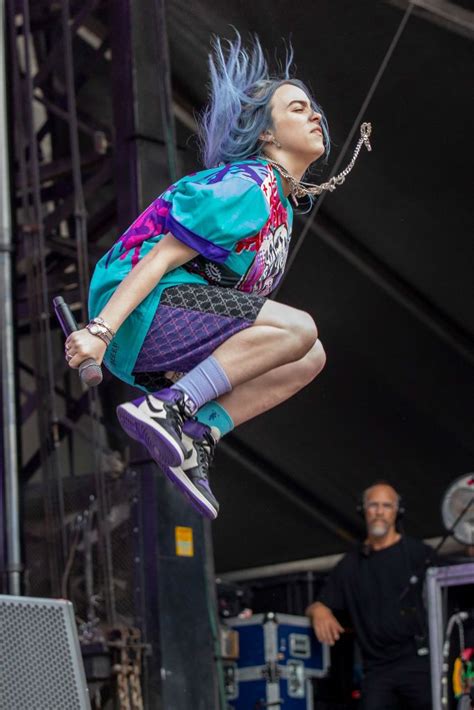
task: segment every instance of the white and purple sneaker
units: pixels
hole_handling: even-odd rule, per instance
[[[210,487],[208,473],[213,461],[217,441],[212,434],[210,427],[203,424],[194,419],[187,419],[183,426],[182,440],[188,452],[181,467],[189,482],[187,486],[186,495],[194,507],[204,516],[214,520],[217,516],[219,511],[219,504]]]
[[[146,395],[130,402],[123,403],[117,407],[117,416],[122,427],[130,437],[142,443],[147,449],[154,460],[160,465],[164,464],[171,467],[178,467],[183,463],[186,451],[181,439],[183,424],[188,415],[186,411],[184,394],[179,389],[164,389],[152,395]]]
[[[163,472],[180,490],[200,514],[210,519],[215,519],[218,513],[219,505],[210,488],[208,477],[208,472],[213,459],[216,442],[209,427],[191,418],[186,410],[185,395],[179,389],[164,389],[152,395],[146,395],[136,400],[122,404],[117,407],[117,416],[122,427],[129,436],[143,444]]]
[[[181,467],[171,467],[161,464],[161,470],[180,490],[199,514],[209,519],[213,520],[218,516],[219,504],[212,491],[209,483],[208,472],[212,462],[217,443],[213,436],[209,427],[193,419],[189,419],[184,422],[182,440],[188,451]]]

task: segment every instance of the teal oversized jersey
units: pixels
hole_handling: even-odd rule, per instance
[[[208,284],[266,296],[275,288],[282,276],[287,256],[292,224],[292,209],[283,191],[279,174],[263,159],[252,159],[198,172],[184,177],[171,186],[142,213],[96,265],[90,285],[89,302],[90,317],[98,316],[116,289],[137,263],[168,233],[197,252],[197,256],[186,264],[167,273],[123,323],[106,352],[104,364],[122,380],[134,385],[133,368],[160,301],[164,289],[181,284]]]

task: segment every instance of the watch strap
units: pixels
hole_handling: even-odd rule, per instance
[[[99,324],[91,322],[86,325],[87,330],[93,335],[101,339],[107,346],[111,343],[112,338],[105,328]]]
[[[112,330],[112,329],[102,317],[98,316],[92,319],[91,319],[90,323],[94,323],[104,327],[108,332],[109,333],[111,338],[112,338],[116,335],[116,331]]]

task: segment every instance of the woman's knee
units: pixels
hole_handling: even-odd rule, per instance
[[[323,346],[320,340],[318,338],[310,350],[299,362],[300,372],[300,376],[303,384],[307,384],[317,377],[323,369],[326,363],[326,354]]]
[[[303,311],[296,311],[288,322],[288,328],[295,339],[299,357],[304,357],[312,351],[318,339],[318,332],[317,327],[312,317],[307,313]]]
[[[256,322],[256,325],[261,324],[270,325],[278,328],[284,331],[288,336],[289,349],[290,347],[293,361],[299,360],[305,356],[313,347],[318,338],[318,332],[317,327],[312,317],[307,313],[301,310],[273,301],[267,301],[262,309]]]

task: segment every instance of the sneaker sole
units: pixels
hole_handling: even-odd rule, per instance
[[[175,467],[165,466],[161,465],[161,469],[167,477],[184,495],[198,513],[204,517],[213,520],[217,518],[218,512],[214,506],[209,502],[193,484],[189,478],[185,473],[180,466]]]
[[[176,442],[168,432],[156,422],[138,409],[133,403],[128,402],[118,406],[116,411],[119,422],[126,433],[132,438],[142,443],[159,466],[163,464],[169,467],[179,467],[183,462],[184,458],[182,450]]]

